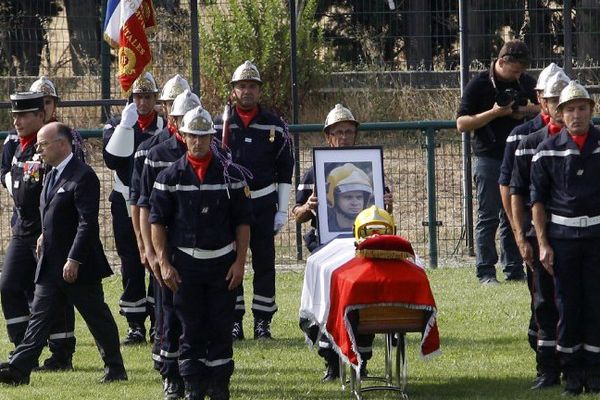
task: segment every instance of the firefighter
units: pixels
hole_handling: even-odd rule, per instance
[[[562,120],[557,110],[560,93],[570,80],[561,70],[553,75],[547,82],[540,100],[543,109],[546,109],[550,118],[547,125],[536,132],[530,134],[521,140],[515,152],[513,173],[510,183],[510,188],[513,218],[513,229],[516,241],[529,272],[533,309],[532,318],[535,324],[535,339],[536,363],[538,375],[531,389],[543,389],[560,384],[560,368],[556,354],[556,328],[558,320],[558,313],[554,300],[554,284],[551,275],[544,269],[539,260],[539,250],[534,229],[531,223],[531,213],[529,197],[531,161],[538,145],[544,140],[559,133],[563,126]]]
[[[104,127],[103,138],[103,157],[108,168],[114,171],[114,185],[110,197],[115,243],[121,263],[123,290],[119,303],[120,313],[126,317],[129,326],[127,334],[122,343],[126,345],[145,343],[146,330],[144,324],[148,314],[147,301],[154,302],[150,294],[147,299],[145,284],[145,270],[140,257],[130,214],[129,199],[129,188],[133,170],[135,150],[142,142],[159,133],[166,124],[155,110],[155,106],[159,90],[153,76],[145,71],[132,85],[133,101],[123,109],[121,117],[111,118]],[[148,289],[151,293],[151,284]]]
[[[248,182],[251,192],[252,204],[255,221],[251,228],[250,249],[252,253],[252,267],[254,272],[252,310],[254,318],[254,339],[272,339],[270,324],[277,309],[275,294],[275,253],[274,236],[287,223],[289,196],[294,163],[293,154],[293,145],[286,124],[277,116],[263,107],[259,103],[262,81],[257,67],[248,60],[235,70],[231,79],[233,106],[225,122],[226,132],[223,132],[223,118],[217,118],[214,123],[218,133],[224,133],[221,138],[231,151],[232,161],[248,169],[252,175]],[[237,289],[236,306],[236,316],[232,331],[233,340],[245,339],[242,322],[245,311],[243,284]]]
[[[150,212],[150,197],[153,185],[159,173],[186,154],[187,148],[183,139],[178,130],[182,119],[186,112],[200,105],[200,98],[186,89],[183,93],[179,94],[173,102],[169,116],[175,129],[170,138],[163,142],[151,148],[148,152],[142,174],[141,187],[141,193],[137,203],[140,214],[140,227],[143,238],[147,261],[158,284],[155,292],[157,300],[156,315],[157,326],[161,331],[160,342],[156,343],[153,350],[153,356],[158,363],[154,363],[163,378],[163,387],[165,395],[165,400],[179,398],[183,392],[184,386],[178,369],[179,343],[179,338],[181,334],[181,326],[173,308],[173,293],[169,288],[162,284],[160,269],[155,251],[152,245],[151,228],[148,219]]]
[[[13,120],[17,135],[17,141],[3,147],[2,182],[14,200],[13,215],[11,223],[12,235],[4,259],[4,264],[0,278],[0,287],[1,301],[9,339],[16,347],[22,342],[30,317],[30,304],[33,298],[35,273],[37,264],[36,251],[36,242],[41,232],[41,224],[39,208],[41,191],[46,168],[36,151],[37,143],[37,133],[42,127],[45,121],[44,100],[44,92],[23,92],[11,95]],[[75,347],[74,324],[74,312],[72,306],[66,306],[57,313],[48,342],[52,354],[50,358],[46,359],[40,368],[44,370],[72,370],[72,357]],[[10,160],[10,164],[5,164],[3,160]]]
[[[179,360],[179,369],[185,383],[185,398],[191,400],[203,399],[210,385],[212,400],[229,400],[229,381],[234,369],[231,329],[233,321],[235,298],[234,290],[243,280],[245,259],[249,241],[252,213],[249,189],[243,175],[228,158],[211,146],[212,138],[215,132],[210,114],[200,106],[185,114],[181,130],[188,149],[186,155],[160,173],[156,180],[150,199],[151,209],[152,241],[159,260],[163,282],[174,292],[173,305],[183,328]]]
[[[333,232],[346,232],[351,231],[356,216],[372,202],[373,191],[371,181],[366,173],[351,163],[345,163],[344,165],[334,168],[327,177],[327,187],[328,222],[329,230]]]
[[[542,142],[532,160],[531,181],[531,201],[533,205],[533,221],[539,245],[539,258],[543,266],[554,278],[556,302],[559,314],[556,349],[565,378],[565,395],[577,395],[585,391],[589,393],[600,393],[600,310],[597,306],[600,301],[600,205],[597,200],[600,194],[600,131],[591,124],[592,113],[595,104],[586,89],[572,80],[562,91],[559,99],[558,112],[566,126],[560,133]]]

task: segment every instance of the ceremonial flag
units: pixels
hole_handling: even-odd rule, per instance
[[[104,38],[110,46],[118,50],[118,63],[119,67],[118,78],[123,92],[128,94],[134,81],[148,68],[152,58],[147,36],[148,29],[156,25],[154,8],[151,0],[108,0],[104,25]]]

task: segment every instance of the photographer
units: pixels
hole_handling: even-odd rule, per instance
[[[495,246],[496,231],[500,226],[501,259],[507,280],[521,280],[524,276],[522,261],[506,215],[503,211],[498,184],[499,173],[507,137],[512,129],[523,122],[526,116],[532,116],[540,111],[534,89],[536,80],[525,73],[530,63],[529,50],[523,41],[514,40],[505,43],[489,70],[479,73],[469,82],[464,91],[458,111],[457,126],[459,131],[474,131],[473,142],[473,150],[475,157],[473,165],[473,175],[477,191],[478,207],[475,234],[477,276],[481,284],[497,284],[495,265],[499,258]]]

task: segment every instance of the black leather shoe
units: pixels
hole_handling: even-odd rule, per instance
[[[546,373],[548,372],[542,374],[534,381],[534,385],[529,389],[534,390],[539,390],[549,388],[560,385],[560,377],[559,373]]]
[[[195,377],[190,380],[184,380],[185,390],[185,400],[204,400],[205,398],[207,388],[208,384],[204,381],[198,381]]]
[[[579,372],[570,372],[565,374],[566,378],[565,379],[565,388],[563,392],[562,391],[562,396],[575,396],[580,395],[583,391],[584,384],[583,379],[583,375]]]
[[[30,377],[9,366],[0,369],[0,383],[18,386],[19,385],[25,385],[30,383]]]
[[[270,328],[270,321],[269,321],[265,319],[256,319],[254,323],[254,339],[272,339],[272,336]]]
[[[184,384],[182,378],[170,378],[166,377],[164,383],[164,400],[172,400],[181,399],[185,396],[184,389]]]
[[[363,378],[368,377],[367,362],[368,361],[364,360],[361,365],[360,368],[360,374],[361,378]]]
[[[128,377],[126,372],[123,368],[123,370],[117,370],[119,371],[111,370],[110,370],[104,374],[105,375],[101,378],[100,383],[107,383],[119,381],[127,381]]]
[[[340,377],[339,359],[336,354],[335,357],[329,357],[326,362],[326,370],[324,375],[321,380],[323,382],[329,382],[334,381]]]
[[[586,376],[585,383],[585,389],[586,393],[595,394],[596,394],[600,393],[600,375],[596,374],[589,374]]]
[[[132,326],[128,328],[127,334],[121,344],[126,346],[131,345],[138,345],[146,343],[145,334],[146,333],[144,328],[140,326]]]
[[[63,360],[53,355],[44,361],[43,364],[35,369],[37,371],[46,371],[50,372],[59,371],[69,371],[73,369],[72,359]]]

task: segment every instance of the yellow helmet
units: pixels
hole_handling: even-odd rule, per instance
[[[379,234],[381,235],[385,234],[396,235],[396,228],[393,217],[385,210],[374,205],[360,212],[354,221],[353,232],[356,241],[360,241],[360,240],[375,234]]]
[[[335,207],[335,194],[353,191],[362,191],[368,193],[370,196],[373,192],[372,185],[369,177],[366,173],[351,163],[347,163],[339,167],[334,168],[329,174],[327,178],[327,201],[329,207]]]

